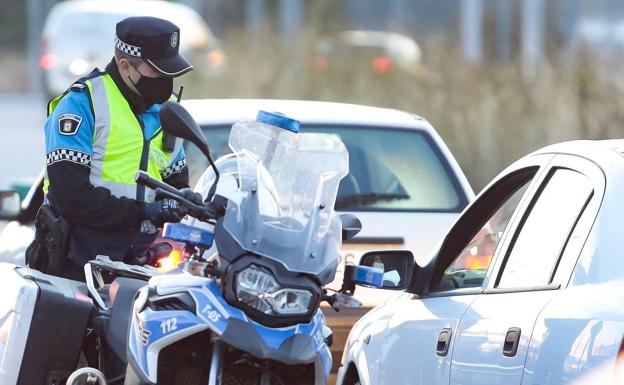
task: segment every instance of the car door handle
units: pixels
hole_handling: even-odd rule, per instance
[[[436,354],[442,357],[447,355],[448,353],[451,337],[453,331],[449,328],[445,328],[441,330],[438,338],[437,345]]]
[[[512,327],[507,331],[504,342],[503,351],[503,355],[507,357],[514,357],[517,352],[521,334],[521,329],[516,327]]]

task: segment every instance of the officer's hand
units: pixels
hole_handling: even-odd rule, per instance
[[[188,212],[187,208],[181,205],[175,200],[166,198],[155,202],[146,204],[145,209],[146,219],[148,219],[158,226],[162,226],[166,222],[180,222]]]
[[[194,191],[190,188],[184,188],[180,190],[184,195],[184,198],[188,200],[197,205],[202,205],[203,203],[203,198],[201,194]]]

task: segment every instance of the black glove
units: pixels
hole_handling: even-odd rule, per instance
[[[184,195],[184,198],[188,200],[197,205],[203,205],[203,198],[201,194],[194,191],[190,188],[184,188],[180,190]]]
[[[145,218],[149,220],[158,226],[162,226],[166,222],[180,222],[188,212],[187,208],[183,206],[173,199],[166,198],[152,203],[147,203],[145,206]]]

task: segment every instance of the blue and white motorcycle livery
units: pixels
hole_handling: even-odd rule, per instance
[[[139,379],[138,383],[157,383],[163,365],[179,366],[182,362],[162,361],[162,352],[186,341],[201,341],[203,332],[209,341],[209,384],[238,384],[241,379],[260,384],[326,384],[332,361],[327,342],[331,335],[319,307],[324,295],[322,287],[333,280],[341,244],[342,223],[333,209],[339,182],[348,173],[348,154],[343,144],[337,137],[319,134],[298,134],[298,122],[281,115],[260,112],[257,121],[243,121],[234,125],[228,142],[234,154],[216,161],[221,177],[216,188],[216,197],[227,202],[224,215],[214,223],[213,232],[198,218],[187,224],[167,224],[162,236],[184,242],[197,250],[196,256],[207,255],[206,262],[189,261],[187,270],[205,269],[207,277],[191,275],[164,275],[151,278],[148,286],[141,289],[134,304],[129,336],[129,359],[131,375]],[[216,180],[213,169],[208,169],[196,188],[206,196]],[[178,305],[180,309],[149,306],[160,298],[167,298]],[[217,254],[209,255],[212,251],[213,233]]]
[[[229,385],[247,384],[268,385],[326,385],[332,362],[330,353],[331,333],[319,308],[321,301],[328,301],[334,308],[358,306],[351,296],[357,282],[381,287],[384,271],[366,266],[347,266],[343,289],[330,295],[323,287],[334,279],[342,239],[353,237],[360,229],[360,223],[353,215],[339,215],[333,210],[339,182],[348,172],[348,153],[339,138],[331,135],[298,133],[299,122],[280,114],[260,112],[256,121],[241,121],[232,127],[229,143],[234,153],[213,162],[204,136],[186,110],[176,103],[166,103],[160,111],[164,132],[192,141],[206,155],[211,165],[195,188],[206,198],[202,206],[186,200],[181,192],[140,172],[136,180],[161,195],[177,200],[189,209],[190,221],[164,225],[163,237],[185,244],[185,259],[174,272],[163,274],[148,266],[132,266],[101,256],[85,265],[85,283],[72,281],[11,264],[0,264],[0,384],[6,385],[121,385]]]

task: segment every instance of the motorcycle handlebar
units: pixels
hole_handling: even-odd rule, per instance
[[[155,190],[159,188],[181,198],[184,198],[184,196],[179,190],[168,184],[150,177],[146,172],[142,171],[138,171],[135,176],[135,180],[137,184],[145,186],[153,190]]]
[[[147,187],[151,189],[155,190],[157,197],[158,195],[173,199],[179,202],[189,209],[189,214],[192,216],[201,220],[205,220],[212,219],[210,212],[206,207],[196,204],[186,199],[181,191],[168,184],[150,177],[145,171],[139,171],[135,176],[136,183]]]

